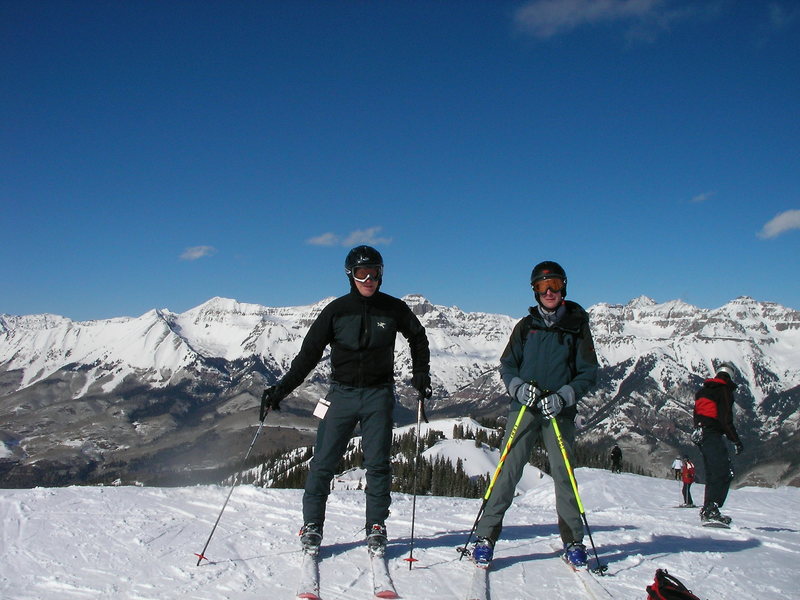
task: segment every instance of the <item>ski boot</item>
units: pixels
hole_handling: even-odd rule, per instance
[[[301,546],[304,553],[314,555],[318,554],[321,543],[323,530],[322,526],[314,523],[308,523],[303,525],[299,533]]]
[[[588,558],[584,544],[577,542],[573,542],[565,545],[564,558],[569,564],[575,568],[585,568],[588,563]]]
[[[385,553],[387,542],[387,530],[384,524],[376,523],[367,528],[367,538],[366,538],[368,550],[371,555],[382,557]]]
[[[483,568],[488,568],[493,558],[493,551],[494,543],[491,539],[483,537],[478,537],[474,545],[472,551],[472,559],[476,566]]]
[[[729,516],[721,514],[717,503],[712,502],[707,506],[703,507],[700,512],[700,518],[702,523],[707,523],[711,524],[718,523],[726,526],[730,525],[732,520]]]

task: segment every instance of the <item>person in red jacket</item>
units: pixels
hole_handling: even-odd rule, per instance
[[[687,454],[683,458],[681,473],[681,477],[683,484],[682,490],[683,502],[683,507],[688,507],[692,508],[695,506],[692,498],[690,489],[692,484],[695,480],[695,467],[693,463],[689,458]]]
[[[731,363],[722,363],[716,370],[716,376],[706,380],[701,389],[695,393],[694,422],[695,430],[692,436],[694,443],[698,445],[702,453],[706,476],[706,483],[703,507],[700,512],[701,521],[722,523],[726,525],[731,522],[731,518],[719,512],[725,502],[733,476],[733,470],[725,437],[732,442],[737,455],[743,451],[743,445],[733,423],[733,394],[737,386],[734,382],[735,370]]]

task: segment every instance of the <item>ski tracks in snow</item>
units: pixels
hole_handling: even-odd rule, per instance
[[[0,597],[15,600],[75,600],[101,597],[140,600],[294,598],[301,556],[297,534],[301,523],[301,490],[267,490],[243,485],[235,490],[206,552],[208,560],[196,567],[197,555],[208,537],[227,494],[226,486],[204,486],[177,488],[91,487],[0,491],[0,516],[3,524],[0,553]],[[794,567],[800,558],[800,528],[790,518],[800,512],[800,493],[795,488],[733,490],[725,507],[735,521],[732,530],[710,530],[700,527],[696,510],[664,508],[675,503],[673,482],[637,476],[578,469],[578,479],[601,560],[609,564],[609,575],[600,581],[616,598],[642,598],[656,568],[666,568],[702,597],[729,600],[789,597],[794,587]],[[464,544],[481,501],[456,498],[425,497],[418,500],[413,569],[408,568],[411,497],[395,493],[389,527],[388,567],[400,597],[410,600],[463,599],[474,568],[466,559],[459,561],[455,548]],[[491,598],[573,597],[577,582],[554,555],[550,546],[557,538],[551,484],[519,496],[510,509],[489,577]],[[371,579],[364,539],[364,493],[356,491],[335,490],[330,497],[320,567],[321,596],[325,600],[371,598]],[[702,485],[692,491],[702,496]]]

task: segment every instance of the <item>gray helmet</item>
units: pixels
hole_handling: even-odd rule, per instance
[[[731,363],[727,362],[723,362],[717,366],[715,371],[716,375],[727,374],[731,381],[733,381],[735,374],[735,367]]]

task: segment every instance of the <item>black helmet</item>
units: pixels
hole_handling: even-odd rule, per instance
[[[362,245],[351,249],[346,258],[345,263],[345,271],[348,277],[352,278],[353,269],[362,266],[378,267],[379,271],[379,279],[381,278],[383,269],[383,260],[381,254],[375,249],[369,246]]]
[[[535,282],[540,280],[557,277],[563,280],[562,297],[566,297],[567,293],[566,282],[567,284],[567,278],[564,269],[557,263],[553,261],[543,261],[536,265],[531,272],[531,286],[533,286]],[[538,301],[538,295],[535,291],[534,293]]]

